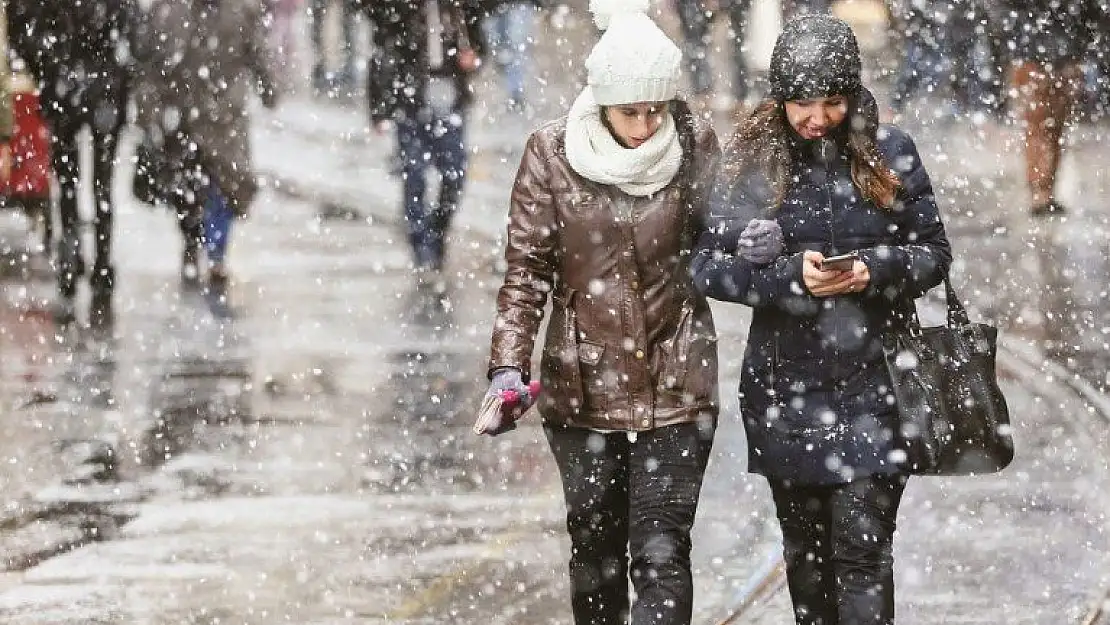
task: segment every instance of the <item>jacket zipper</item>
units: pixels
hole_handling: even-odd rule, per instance
[[[832,171],[832,161],[827,153],[827,149],[830,145],[829,140],[822,140],[821,149],[821,157],[823,168],[823,186],[826,202],[827,224],[830,240],[830,250],[833,255],[840,253],[836,243],[834,221],[833,192],[831,188],[830,175]],[[834,359],[832,368],[835,381],[840,379],[840,352],[839,348],[840,322],[837,297],[831,299],[832,314],[834,322],[833,327],[833,335],[836,340],[833,345],[834,349],[833,357]]]

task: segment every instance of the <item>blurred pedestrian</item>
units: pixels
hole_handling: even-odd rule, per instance
[[[484,9],[486,13],[485,24],[490,55],[504,80],[508,96],[508,107],[511,112],[523,112],[527,104],[526,82],[533,45],[533,33],[537,12],[542,6],[542,0],[485,0]]]
[[[296,66],[297,39],[296,24],[296,18],[302,9],[303,0],[267,0],[267,7],[270,18],[270,43],[275,61],[275,71],[287,76]]]
[[[894,619],[893,542],[897,513],[907,478],[895,432],[898,422],[881,340],[887,328],[900,327],[914,299],[942,281],[952,258],[929,178],[912,139],[899,128],[878,124],[878,106],[862,82],[858,41],[846,23],[828,15],[810,15],[788,22],[773,48],[769,77],[771,97],[738,126],[725,152],[713,189],[709,219],[692,261],[695,285],[711,298],[748,305],[754,310],[740,380],[740,405],[749,446],[749,470],[768,478],[783,536],[788,583],[797,624],[893,625]],[[768,262],[756,263],[736,253],[749,248],[753,221],[772,219],[781,233],[782,253]],[[851,252],[859,254],[849,269],[820,269],[824,258]]]
[[[593,0],[591,7],[604,33],[586,60],[587,84],[565,118],[546,124],[529,136],[511,194],[505,256],[508,268],[498,295],[489,367],[490,393],[512,389],[527,398],[533,348],[549,292],[554,301],[539,374],[544,388],[537,402],[546,437],[561,474],[571,543],[570,574],[572,607],[575,624],[626,623],[674,625],[690,623],[693,599],[690,535],[718,418],[716,339],[711,312],[705,299],[692,288],[688,272],[689,250],[700,229],[701,175],[719,153],[715,133],[677,97],[682,52],[645,13],[648,1]],[[630,605],[628,588],[630,577],[637,599]]]
[[[1055,197],[1055,184],[1063,148],[1063,132],[1072,120],[1073,110],[1082,88],[1083,76],[1081,65],[1089,42],[1101,39],[1098,30],[1100,8],[1098,0],[1005,0],[999,3],[996,18],[1002,25],[1001,34],[1009,40],[1013,60],[1011,84],[1016,93],[1015,103],[1024,122],[1026,177],[1030,194],[1030,214],[1035,217],[1058,215],[1067,211]]]
[[[60,298],[56,310],[56,322],[64,327],[74,321],[77,279],[85,273],[78,204],[81,179],[78,136],[85,127],[91,132],[93,152],[92,172],[95,234],[95,259],[90,281],[92,295],[88,323],[96,329],[109,329],[114,318],[112,300],[116,272],[111,259],[113,202],[112,183],[119,135],[124,123],[133,67],[130,40],[138,10],[131,0],[85,0],[78,3],[8,0],[9,33],[11,44],[39,84],[42,113],[52,133],[51,160],[61,188],[59,198],[61,230],[56,259]]]
[[[396,0],[311,0],[311,36],[314,58],[312,75],[313,87],[318,95],[336,93],[350,94],[354,87],[355,78],[357,29],[359,13],[358,9],[361,2],[391,2]],[[339,70],[329,70],[326,51],[328,47],[324,37],[324,31],[327,18],[337,13],[340,33],[339,48],[341,57]]]
[[[10,143],[13,132],[13,101],[12,76],[9,65],[9,50],[7,30],[7,0],[0,0],[0,182],[6,185],[11,173],[12,161],[12,152]]]
[[[971,115],[979,113],[986,117],[997,117],[1002,113],[1004,78],[1000,69],[1000,52],[990,41],[987,15],[979,0],[953,0],[947,3],[936,3],[929,0],[905,0],[894,4],[892,11],[898,28],[903,35],[902,59],[891,98],[893,110],[899,114],[904,113],[911,97],[922,95],[945,99],[944,111],[953,115]]]
[[[713,21],[723,15],[729,24],[730,56],[733,67],[730,95],[736,108],[740,108],[748,97],[752,87],[746,56],[746,46],[747,26],[752,4],[751,0],[677,0],[677,7],[684,40],[685,61],[689,74],[696,107],[703,112],[712,111],[714,96],[714,77],[710,63]]]
[[[248,97],[256,91],[265,106],[274,108],[277,96],[272,78],[262,8],[259,0],[154,0],[135,43],[143,80],[136,96],[140,122],[155,149],[165,161],[160,182],[162,193],[175,209],[184,241],[181,265],[182,284],[191,290],[202,287],[202,248],[208,264],[206,292],[224,309],[230,275],[225,261],[233,219],[246,215],[259,187],[252,164]]]
[[[468,164],[465,130],[469,106],[472,100],[471,78],[478,69],[483,51],[482,12],[477,0],[382,0],[369,5],[376,48],[372,61],[371,82],[368,91],[372,123],[378,128],[390,121],[395,122],[402,167],[404,212],[415,265],[422,283],[444,268],[445,240],[462,195]],[[441,174],[438,201],[428,204],[425,173],[430,165]]]

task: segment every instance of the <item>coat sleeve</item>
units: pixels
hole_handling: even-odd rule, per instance
[[[44,57],[47,53],[40,40],[44,35],[45,24],[51,19],[48,3],[24,2],[5,2],[9,51],[23,61],[27,72],[37,80],[41,80],[45,68]]]
[[[249,17],[250,21],[246,26],[250,49],[248,62],[256,84],[256,90],[264,105],[268,108],[272,108],[276,105],[278,97],[278,91],[274,76],[274,63],[268,42],[267,28],[264,15],[261,8],[251,12]]]
[[[884,150],[888,163],[903,182],[893,209],[897,226],[897,243],[878,246],[860,250],[861,260],[867,265],[871,278],[865,297],[880,297],[892,302],[920,297],[941,282],[948,271],[952,258],[951,248],[940,216],[931,182],[913,140],[902,131],[885,126],[879,133],[888,133],[883,142],[890,147]]]
[[[504,366],[519,368],[527,380],[530,375],[531,357],[548,295],[552,288],[557,264],[555,250],[558,232],[554,201],[550,188],[544,153],[539,135],[534,133],[528,141],[512,188],[505,255],[507,271],[497,296],[497,314],[493,331],[489,371]]]
[[[416,59],[419,55],[419,46],[415,45],[408,33],[418,25],[413,10],[399,0],[381,0],[373,4],[369,13],[373,28],[373,50],[370,60],[371,68],[367,91],[370,114],[373,123],[393,119],[402,107],[402,95],[405,87],[414,84]]]
[[[731,185],[719,182],[714,187],[707,205],[708,213],[705,219],[705,227],[695,248],[691,268],[695,285],[704,295],[719,300],[745,304],[754,308],[776,308],[794,315],[812,315],[818,313],[819,301],[806,290],[802,278],[802,254],[784,255],[765,265],[755,264],[736,254],[739,244],[740,235],[750,220],[761,216],[761,206],[770,198],[754,183]]]

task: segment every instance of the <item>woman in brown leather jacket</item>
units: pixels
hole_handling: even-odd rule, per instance
[[[554,305],[543,348],[538,405],[545,432],[562,477],[572,549],[570,568],[573,613],[578,625],[634,622],[638,625],[690,623],[693,596],[690,563],[690,533],[718,416],[716,342],[708,302],[692,287],[688,267],[691,246],[701,228],[699,176],[719,154],[716,136],[676,99],[682,53],[642,11],[606,15],[604,3],[593,0],[596,21],[606,31],[587,60],[588,84],[565,118],[548,124],[530,135],[512,191],[506,257],[508,269],[499,293],[489,369],[492,393],[512,389],[526,397],[533,347],[549,292]],[[629,574],[638,597],[631,608],[627,590]]]

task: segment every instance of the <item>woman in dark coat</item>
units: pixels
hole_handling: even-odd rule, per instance
[[[896,415],[880,337],[916,297],[941,282],[952,258],[929,179],[911,138],[895,127],[878,125],[875,100],[861,84],[858,46],[849,25],[832,17],[813,15],[790,21],[777,41],[771,62],[771,96],[737,130],[717,172],[706,232],[701,237],[691,264],[696,286],[710,297],[751,306],[754,312],[740,384],[741,411],[748,438],[750,470],[768,478],[784,536],[789,585],[798,624],[891,624],[894,612],[892,543],[898,506],[906,481],[896,430]],[[768,264],[755,264],[736,253],[745,244],[741,232],[753,218],[771,217],[782,231],[783,253]],[[820,270],[823,258],[856,251],[860,257],[847,271]]]

